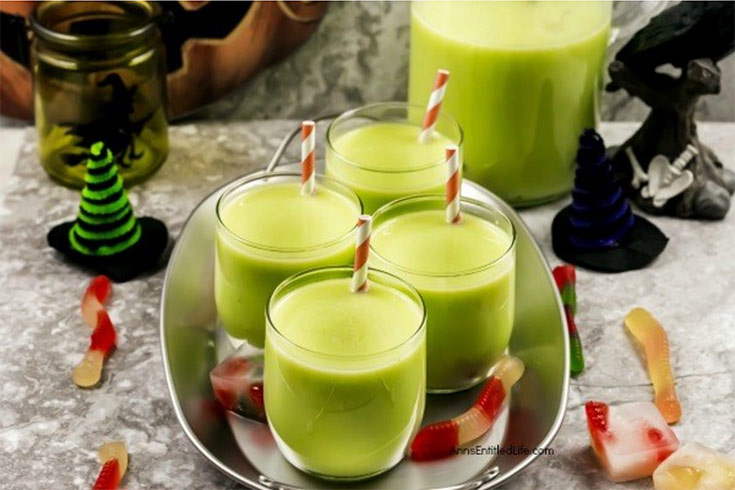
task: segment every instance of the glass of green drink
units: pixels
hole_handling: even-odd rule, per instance
[[[432,89],[431,80],[438,68],[449,70],[452,76],[441,107],[456,118],[465,133],[464,175],[491,190],[513,205],[533,205],[554,199],[568,193],[572,186],[577,138],[583,129],[594,126],[597,119],[606,49],[610,30],[611,2],[581,1],[517,1],[470,2],[412,2],[410,52],[409,102],[424,103]]]
[[[217,220],[215,266],[215,301],[219,318],[228,334],[233,337],[247,340],[252,346],[263,347],[265,332],[264,309],[269,296],[280,282],[291,275],[311,268],[352,263],[354,253],[353,234],[362,205],[358,196],[347,187],[329,178],[317,175],[315,195],[300,195],[300,173],[274,173],[247,177],[233,183],[222,195],[217,204]]]
[[[430,139],[423,143],[418,141],[426,106],[412,105],[401,102],[386,102],[372,104],[345,112],[330,123],[327,131],[326,168],[327,174],[355,190],[362,200],[367,213],[371,213],[384,204],[395,199],[411,195],[439,192],[443,189],[446,173],[444,152],[447,145],[454,144],[461,148],[464,136],[459,125],[443,111],[439,115]]]
[[[514,320],[515,290],[515,230],[512,223],[500,210],[478,201],[463,198],[460,202],[462,220],[458,223],[447,223],[445,215],[445,201],[443,196],[415,196],[395,201],[379,209],[373,218],[370,265],[397,275],[417,288],[425,302],[428,316],[427,333],[427,391],[434,393],[453,392],[469,388],[484,380],[493,364],[508,346]]]
[[[374,270],[368,272],[369,288],[362,292],[352,292],[350,287],[353,270],[349,267],[329,267],[308,271],[291,277],[278,286],[268,302],[264,378],[265,405],[269,425],[279,448],[288,461],[303,471],[329,479],[362,479],[384,472],[399,462],[422,420],[425,400],[425,336],[426,314],[421,296],[413,287],[391,274]]]

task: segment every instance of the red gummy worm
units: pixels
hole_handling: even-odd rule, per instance
[[[506,395],[502,380],[495,376],[491,376],[485,384],[478,398],[470,409],[458,416],[448,420],[427,425],[419,431],[410,448],[411,459],[418,461],[429,461],[450,456],[456,447],[475,439],[488,431],[493,424]]]
[[[410,457],[417,461],[427,461],[450,456],[456,447],[469,442],[481,436],[491,429],[497,417],[499,410],[510,391],[511,387],[520,379],[524,371],[524,365],[521,360],[510,355],[503,355],[494,366],[493,373],[486,382],[472,407],[460,415],[451,419],[427,425],[419,431],[410,447]]]
[[[85,296],[92,293],[100,303],[104,304],[107,300],[111,291],[111,282],[109,278],[103,275],[98,275],[91,280],[85,292]]]
[[[429,461],[446,457],[459,445],[459,428],[457,422],[453,419],[441,422],[430,424],[421,429],[416,436],[410,447],[411,458],[416,461]]]
[[[560,292],[568,285],[571,284],[573,287],[576,283],[576,271],[574,266],[565,264],[555,267],[552,272],[557,286]]]
[[[89,350],[97,350],[102,352],[106,357],[110,355],[116,344],[116,332],[109,316],[105,310],[100,310],[97,315],[97,328],[91,333]]]
[[[93,490],[113,490],[117,489],[121,479],[119,463],[117,459],[111,459],[105,462],[93,486]]]

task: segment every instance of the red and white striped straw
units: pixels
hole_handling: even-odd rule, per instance
[[[315,125],[314,121],[303,121],[301,129],[301,171],[301,195],[310,195],[314,193],[315,185]]]
[[[372,220],[372,215],[361,215],[358,219],[356,234],[356,244],[354,266],[354,270],[352,278],[351,289],[354,292],[366,291],[368,287],[368,264],[369,248]]]
[[[460,196],[461,178],[459,160],[459,150],[456,145],[446,146],[445,152],[448,176],[446,186],[446,221],[449,223],[459,223],[461,220],[460,205]]]
[[[439,69],[435,77],[433,89],[430,95],[422,125],[422,129],[419,135],[419,141],[424,144],[427,141],[432,133],[438,117],[442,102],[446,89],[449,76],[449,71],[443,69]]]

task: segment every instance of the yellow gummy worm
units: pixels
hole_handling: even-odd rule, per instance
[[[653,385],[655,396],[654,402],[668,424],[679,422],[681,416],[681,408],[680,403],[676,395],[674,379],[669,358],[669,345],[667,335],[660,323],[645,309],[638,307],[631,310],[625,318],[624,322],[627,328],[644,349],[650,378]]]

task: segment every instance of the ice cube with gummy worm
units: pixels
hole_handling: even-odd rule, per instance
[[[688,443],[676,451],[657,468],[653,475],[655,490],[735,490],[735,457],[723,454],[697,443]]]
[[[612,406],[596,401],[589,401],[585,405],[589,435],[592,447],[600,463],[606,471],[608,479],[617,482],[632,480],[652,475],[657,466],[678,448],[679,441],[654,404],[650,402],[635,402]]]
[[[251,418],[256,420],[265,421],[265,413],[263,401],[263,351],[247,344],[243,344],[214,368],[210,373],[210,379],[215,396],[220,403],[227,409],[245,417]]]

